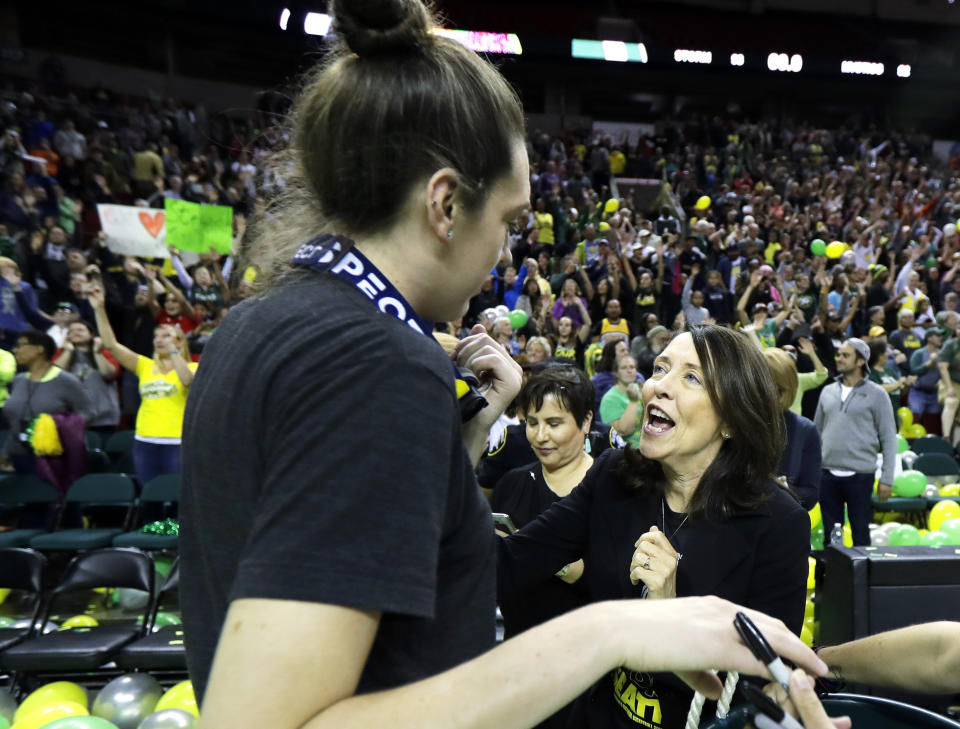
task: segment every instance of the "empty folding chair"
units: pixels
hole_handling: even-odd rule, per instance
[[[163,474],[152,479],[143,487],[139,501],[139,517],[137,521],[139,527],[143,527],[150,515],[150,507],[157,505],[169,505],[174,508],[179,502],[181,480],[179,474]],[[112,546],[123,547],[135,547],[147,550],[153,550],[176,549],[178,544],[178,536],[174,535],[145,533],[141,531],[132,531],[114,537]]]
[[[43,550],[85,550],[110,546],[114,537],[124,532],[129,525],[136,496],[136,488],[132,478],[123,474],[89,474],[80,478],[71,486],[66,494],[60,520],[62,523],[62,514],[71,503],[77,505],[81,510],[93,507],[116,507],[122,511],[122,517],[119,526],[114,527],[62,529],[34,537],[30,541],[30,547]]]
[[[144,635],[147,628],[148,604],[143,609],[120,617],[109,619],[101,617],[99,625],[62,630],[32,637],[0,653],[0,665],[8,670],[36,673],[51,673],[91,670],[109,662],[123,646]],[[69,563],[59,584],[51,591],[50,598],[42,610],[40,624],[45,625],[56,607],[70,594],[103,587],[141,590],[152,596],[154,585],[154,565],[149,556],[139,550],[114,548],[107,548],[80,554]]]
[[[179,615],[179,601],[178,597],[179,579],[179,562],[175,561],[153,604],[150,614],[149,631],[146,636],[125,646],[116,657],[116,663],[122,668],[129,670],[180,670],[186,667],[183,627],[178,624],[170,624],[157,627],[159,610],[170,613],[175,604],[174,614]]]
[[[34,475],[14,475],[0,481],[0,511],[8,521],[19,528],[0,532],[0,547],[24,547],[29,545],[30,540],[47,532],[52,528],[57,519],[60,494],[52,484]],[[22,523],[31,514],[41,522],[40,526],[27,526]]]
[[[0,548],[0,588],[11,590],[4,602],[4,610],[10,610],[12,603],[22,597],[27,599],[24,605],[26,615],[15,620],[18,624],[26,621],[27,625],[5,625],[0,628],[0,653],[10,647],[33,635],[42,604],[44,572],[47,562],[46,557],[34,550],[21,548]]]

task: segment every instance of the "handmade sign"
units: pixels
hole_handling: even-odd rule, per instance
[[[97,209],[103,231],[106,235],[107,247],[115,253],[122,255],[130,255],[146,258],[169,257],[166,245],[166,215],[163,210],[110,204],[99,204]]]
[[[233,209],[228,206],[205,205],[167,198],[165,202],[167,244],[179,250],[206,253],[213,247],[219,254],[229,254],[233,246]]]

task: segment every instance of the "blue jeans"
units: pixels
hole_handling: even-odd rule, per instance
[[[132,452],[136,477],[142,486],[156,476],[171,473],[178,473],[180,469],[180,444],[157,444],[135,440]]]
[[[864,474],[858,473],[848,477],[837,477],[824,468],[820,483],[820,503],[825,535],[827,541],[835,523],[844,524],[844,503],[847,507],[854,546],[870,546],[869,524],[872,514],[872,500],[874,473]]]
[[[942,411],[938,400],[937,392],[924,392],[920,391],[915,388],[911,388],[908,395],[908,407],[915,415],[932,414],[938,414]]]

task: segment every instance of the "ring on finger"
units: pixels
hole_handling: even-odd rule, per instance
[[[647,558],[643,565],[642,566],[643,569],[648,570],[650,569],[650,557],[647,557]]]

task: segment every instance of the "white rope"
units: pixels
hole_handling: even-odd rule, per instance
[[[729,712],[730,705],[740,676],[737,672],[728,672],[722,693],[717,706],[716,715],[718,719],[725,718]],[[702,693],[696,692],[690,706],[686,722],[685,729],[699,729],[700,720],[706,697]]]
[[[717,718],[725,718],[729,712],[731,702],[738,682],[739,674],[736,672],[728,672],[722,694],[718,704],[716,714]]]
[[[696,691],[690,706],[686,723],[686,729],[699,729],[700,718],[705,699],[704,695]]]

